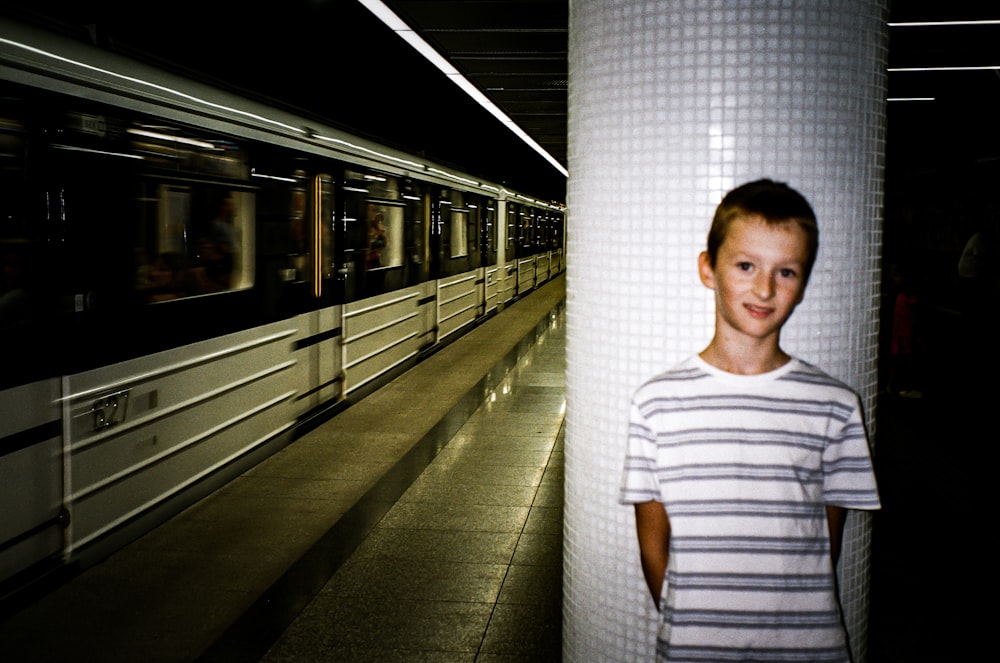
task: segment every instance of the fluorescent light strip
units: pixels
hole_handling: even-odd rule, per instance
[[[922,72],[945,71],[995,71],[1000,70],[1000,65],[991,65],[987,66],[959,66],[947,67],[943,66],[931,67],[912,67],[890,68],[886,71],[891,72]]]
[[[935,101],[935,97],[902,97],[898,98],[887,98],[886,102],[926,102]]]
[[[454,83],[496,118],[523,141],[544,158],[562,174],[568,177],[568,170],[543,148],[470,82],[447,60],[425,41],[380,0],[357,0],[450,79]]]
[[[892,22],[888,23],[888,27],[943,27],[966,26],[993,25],[1000,25],[1000,20],[968,20],[966,21],[937,21],[915,22]]]

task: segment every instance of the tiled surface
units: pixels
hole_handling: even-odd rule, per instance
[[[819,366],[861,391],[870,412],[874,394],[884,138],[885,0],[801,3],[778,0],[681,2],[574,0],[569,24],[569,151],[567,263],[569,272],[565,547],[566,553],[565,652],[572,660],[642,660],[652,650],[658,619],[637,563],[632,511],[617,504],[631,392],[646,379],[707,346],[714,320],[712,295],[698,280],[697,263],[716,204],[731,187],[763,176],[787,182],[808,197],[820,219],[821,247],[805,299],[781,333],[787,351]],[[840,586],[846,599],[846,621],[852,633],[862,633],[864,549],[845,545]],[[845,537],[850,544],[865,533],[850,525]]]
[[[561,307],[566,283],[562,276],[545,285],[205,499],[122,550],[0,622],[0,661],[258,661],[277,640],[270,660],[490,660],[488,652],[526,649],[545,642],[544,660],[553,660],[551,646],[558,646],[560,535],[557,519],[562,504],[561,439],[564,346]],[[553,327],[536,342],[537,331]]]

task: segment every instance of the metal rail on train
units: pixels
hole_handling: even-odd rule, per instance
[[[94,46],[0,20],[0,410],[0,599],[59,571],[97,561],[251,467],[327,416],[386,381],[564,270],[565,217],[563,205],[537,200],[386,147],[143,65]]]

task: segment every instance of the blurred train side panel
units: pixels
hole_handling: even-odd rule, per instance
[[[9,597],[56,571],[97,561],[233,478],[483,320],[564,270],[564,209],[279,111],[150,68],[102,50],[1,20],[0,25],[0,509],[0,598]]]

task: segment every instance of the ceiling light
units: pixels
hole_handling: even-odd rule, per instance
[[[918,67],[907,67],[889,68],[887,72],[920,72],[943,71],[979,71],[1000,70],[1000,65],[990,65],[988,66],[940,66]]]
[[[357,0],[365,7],[429,61],[472,98],[529,146],[544,158],[562,174],[567,177],[568,173],[565,167],[534,140],[475,86],[463,76],[454,66],[423,39],[380,0]]]
[[[969,20],[967,21],[937,21],[915,22],[892,22],[888,23],[888,27],[944,27],[967,26],[994,25],[1000,25],[1000,20]]]

